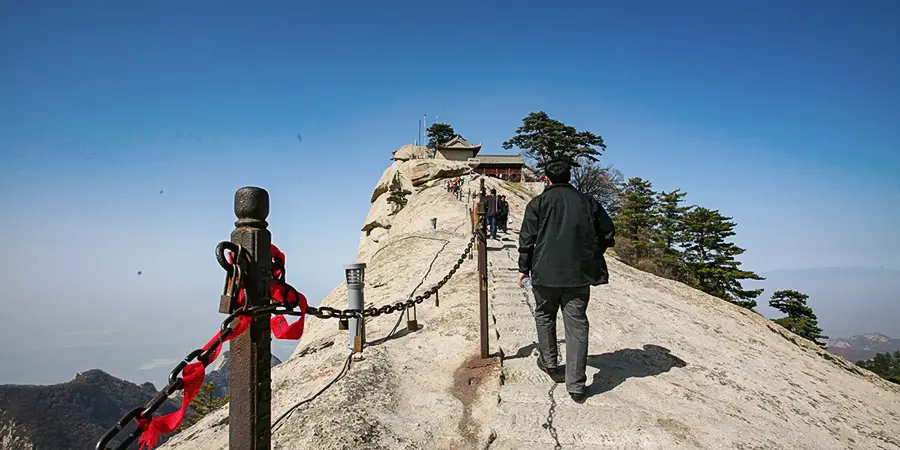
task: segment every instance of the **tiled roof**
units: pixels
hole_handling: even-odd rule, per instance
[[[482,154],[472,159],[473,162],[477,161],[481,165],[487,164],[498,165],[525,165],[524,161],[521,155],[486,155]]]
[[[463,138],[459,135],[455,135],[451,140],[437,146],[437,150],[473,150],[477,153],[481,148],[482,144],[473,145],[469,143]]]

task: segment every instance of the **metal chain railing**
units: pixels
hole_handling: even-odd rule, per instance
[[[339,309],[325,306],[321,306],[317,308],[309,307],[307,313],[321,319],[329,319],[333,318],[340,319],[359,318],[376,317],[385,314],[390,314],[396,312],[401,312],[418,304],[434,295],[449,281],[459,268],[472,250],[477,235],[473,234],[465,250],[451,269],[440,281],[428,290],[417,296],[404,302],[398,302],[377,308],[373,307],[362,309]]]
[[[304,312],[298,309],[299,302],[289,302],[250,307],[242,306],[230,313],[221,323],[219,335],[206,350],[197,349],[189,353],[170,373],[167,385],[149,402],[145,406],[132,409],[102,435],[95,448],[97,450],[109,450],[108,444],[132,421],[148,422],[162,405],[172,396],[183,388],[183,371],[190,364],[197,361],[201,362],[204,369],[213,362],[210,357],[217,355],[220,347],[234,331],[232,325],[238,317],[247,316],[254,318],[275,315],[304,316]],[[434,295],[448,282],[461,266],[473,248],[479,227],[475,227],[476,231],[472,235],[465,249],[449,272],[436,284],[420,295],[402,302],[364,309],[339,309],[325,306],[315,307],[307,307],[305,313],[321,319],[341,319],[375,317],[396,312],[401,312],[413,307]],[[216,249],[216,256],[218,261],[228,274],[225,284],[223,299],[236,303],[239,294],[244,287],[244,276],[250,262],[249,253],[242,247],[230,242],[221,242]],[[144,430],[140,425],[129,435],[114,450],[124,450],[138,439]],[[232,263],[225,260],[224,250],[230,250],[235,256]]]

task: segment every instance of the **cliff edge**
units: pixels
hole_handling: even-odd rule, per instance
[[[273,429],[272,449],[542,449],[900,449],[900,388],[790,333],[764,317],[678,283],[633,269],[608,256],[611,284],[594,288],[588,311],[591,325],[587,402],[579,405],[534,366],[533,294],[516,286],[517,229],[531,190],[522,186],[486,177],[486,185],[507,196],[511,206],[510,233],[489,244],[490,348],[495,357],[482,361],[478,356],[478,297],[475,259],[466,261],[440,292],[438,307],[431,298],[417,309],[418,330],[407,331],[405,319],[394,315],[373,318],[366,323],[369,345],[347,371],[347,333],[337,329],[337,322],[308,318],[304,338],[290,359],[273,369],[273,421],[290,411]],[[408,160],[396,160],[380,180],[372,196],[373,205],[360,236],[359,258],[367,262],[366,307],[398,302],[422,292],[442,279],[460,256],[470,238],[467,205],[443,189],[443,177],[464,175],[463,194],[474,192],[479,178],[463,164],[416,158],[413,150]],[[161,447],[180,450],[228,448],[227,408],[214,412]],[[393,183],[409,191],[406,205],[394,215],[387,201]],[[341,283],[322,304],[346,308],[346,286]],[[430,218],[438,219],[433,231]]]

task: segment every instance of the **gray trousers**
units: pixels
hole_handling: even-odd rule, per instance
[[[586,311],[590,295],[590,286],[575,288],[560,288],[533,286],[533,291],[536,302],[535,317],[540,355],[546,368],[558,367],[558,353],[556,327],[558,309],[562,309],[566,346],[566,388],[569,393],[585,393],[586,362],[588,350],[589,323]]]

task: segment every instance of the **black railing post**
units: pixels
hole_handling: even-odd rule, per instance
[[[230,356],[229,450],[270,450],[271,432],[271,341],[269,315],[265,315],[255,318],[247,331],[230,342]],[[269,287],[271,280],[271,236],[266,220],[269,213],[269,195],[266,190],[256,187],[242,187],[235,193],[234,210],[237,220],[230,239],[234,243],[242,246],[252,255],[252,262],[246,282],[247,306],[260,306],[269,303]]]
[[[489,354],[488,305],[488,295],[487,258],[487,229],[486,202],[484,178],[480,178],[480,192],[478,206],[478,215],[480,219],[478,226],[478,258],[480,306],[480,352],[481,358],[487,358]]]

